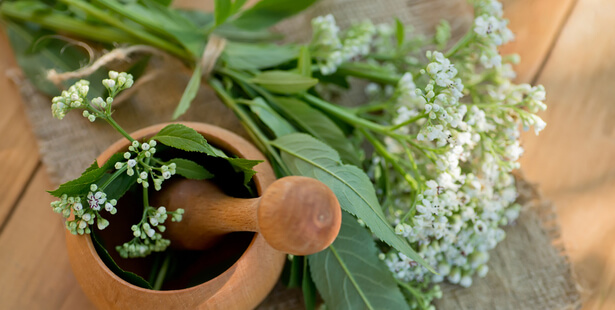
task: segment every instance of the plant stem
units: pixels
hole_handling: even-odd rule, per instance
[[[463,38],[458,41],[457,42],[451,49],[445,53],[445,58],[449,58],[452,56],[462,48],[468,45],[474,37],[474,31],[468,31],[464,36]]]
[[[121,134],[131,142],[135,141],[118,123],[110,116],[105,116],[103,119]]]
[[[153,285],[152,286],[153,290],[160,290],[162,287],[165,278],[167,274],[170,263],[171,257],[171,253],[166,252],[164,260],[159,270],[155,281]]]
[[[423,113],[414,117],[399,124],[389,127],[389,131],[393,131],[400,128],[412,123],[420,119],[424,118],[429,114],[427,113]]]
[[[132,36],[126,33],[113,28],[96,26],[67,16],[56,14],[37,14],[33,11],[23,10],[16,7],[16,3],[6,2],[1,5],[1,14],[10,18],[25,21],[35,22],[45,28],[60,32],[66,32],[83,38],[105,43],[114,43],[118,42],[137,43],[137,40]]]
[[[147,32],[137,28],[126,24],[116,17],[110,15],[106,12],[86,2],[79,0],[59,0],[67,5],[71,5],[82,10],[96,18],[108,24],[124,31],[145,42],[145,43],[169,52],[181,58],[191,60],[190,55],[184,50],[175,46],[164,40]]]
[[[390,133],[387,127],[381,125],[367,120],[363,118],[357,116],[352,113],[330,103],[312,95],[308,94],[304,94],[300,96],[313,105],[325,111],[330,114],[335,116],[356,127],[364,128],[369,130],[387,135]]]
[[[396,85],[401,77],[399,76],[381,73],[382,72],[375,72],[372,70],[367,70],[363,67],[351,62],[346,62],[339,66],[336,74],[352,76],[368,80],[374,82],[391,85]]]
[[[252,139],[259,149],[273,158],[278,164],[283,171],[282,172],[286,175],[292,175],[277,152],[270,143],[270,141],[250,117],[235,101],[224,89],[220,81],[216,79],[210,79],[209,84],[228,107],[231,108],[242,121],[248,132],[252,137]]]
[[[393,167],[409,184],[414,190],[418,190],[418,184],[415,178],[406,172],[401,166],[398,162],[398,158],[392,155],[384,146],[384,145],[370,133],[367,130],[360,128],[361,132],[374,147],[377,153],[381,155],[385,160],[390,163]]]
[[[119,176],[127,170],[127,165],[125,164],[122,168],[113,173],[110,178],[105,181],[105,183],[100,186],[100,190],[103,191],[104,191],[105,188]]]

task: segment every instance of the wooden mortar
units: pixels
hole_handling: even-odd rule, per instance
[[[251,242],[241,257],[230,268],[211,280],[196,286],[183,289],[159,291],[142,288],[131,284],[121,279],[109,269],[97,254],[89,235],[79,236],[73,235],[67,231],[66,238],[69,258],[75,275],[83,290],[95,306],[102,309],[251,309],[257,306],[269,293],[277,281],[285,261],[286,254],[270,247],[260,233],[255,233]],[[264,156],[248,141],[226,130],[210,125],[199,123],[183,123],[199,132],[212,144],[228,152],[244,158],[266,160]],[[263,194],[266,188],[277,179],[269,163],[265,162],[254,166],[256,173],[254,180],[259,197]],[[127,149],[130,142],[126,139],[122,139],[109,147],[98,158],[99,163],[104,163],[115,153]],[[139,141],[153,136],[168,124],[159,124],[136,131],[130,135]]]

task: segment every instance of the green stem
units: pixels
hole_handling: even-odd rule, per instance
[[[359,78],[368,80],[374,82],[391,85],[396,85],[401,77],[396,75],[387,74],[380,72],[376,72],[372,70],[368,70],[364,67],[351,62],[341,64],[335,74],[343,75],[352,76]]]
[[[167,252],[165,256],[164,260],[160,268],[155,281],[152,287],[154,291],[155,290],[159,290],[161,289],[169,268],[171,257],[171,253]]]
[[[373,145],[376,152],[382,156],[387,162],[391,163],[393,167],[409,184],[414,190],[418,190],[418,184],[415,178],[406,172],[403,168],[399,163],[398,158],[390,153],[381,142],[365,129],[359,129],[369,142]]]
[[[113,28],[96,26],[71,17],[59,14],[37,14],[37,11],[24,10],[15,7],[17,3],[6,2],[1,5],[1,15],[18,20],[34,22],[40,25],[44,28],[60,32],[65,32],[83,38],[105,43],[114,43],[118,42],[137,43],[136,38],[126,33]]]
[[[423,294],[422,294],[414,288],[410,286],[406,283],[396,278],[395,279],[395,280],[399,286],[400,286],[405,289],[413,295],[418,300],[423,301]]]
[[[110,178],[105,181],[105,183],[100,186],[100,190],[102,191],[118,177],[122,174],[127,170],[127,165],[125,164],[122,168],[116,171]]]
[[[304,94],[300,96],[313,105],[326,112],[356,127],[364,128],[376,132],[387,135],[391,134],[388,128],[379,124],[369,121],[354,114],[346,110],[332,104],[319,98],[309,94]]]
[[[389,131],[393,131],[400,128],[417,121],[420,119],[424,118],[430,114],[427,113],[423,113],[414,117],[399,124],[389,127]]]
[[[107,116],[103,118],[103,119],[127,139],[131,142],[136,141],[116,122],[111,116]]]
[[[252,137],[252,139],[260,150],[273,158],[278,164],[281,169],[283,174],[287,175],[291,175],[290,170],[286,166],[277,152],[270,143],[270,141],[250,117],[235,101],[224,89],[220,81],[216,79],[210,79],[209,84],[226,105],[233,110],[242,121],[248,132]]]
[[[179,57],[185,59],[192,60],[189,54],[184,50],[179,48],[160,38],[133,26],[127,25],[115,16],[110,15],[106,12],[81,0],[59,0],[70,6],[71,5],[82,10],[96,18],[108,24],[124,31],[143,41],[148,44],[166,51]]]
[[[457,42],[451,49],[444,54],[446,58],[450,58],[452,56],[461,49],[469,44],[474,37],[476,35],[472,29],[465,34],[463,38],[458,41]]]

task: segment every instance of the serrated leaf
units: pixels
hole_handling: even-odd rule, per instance
[[[85,194],[89,191],[90,185],[97,183],[112,166],[117,162],[123,160],[123,153],[116,153],[110,157],[110,158],[101,168],[94,168],[94,164],[87,168],[81,176],[73,180],[67,182],[61,185],[55,191],[48,191],[50,194],[56,197],[60,197],[64,194],[71,196],[75,196]]]
[[[267,104],[262,98],[258,97],[251,101],[248,105],[252,112],[257,115],[260,119],[274,134],[277,137],[296,132],[292,125],[291,125]]]
[[[292,60],[296,58],[298,51],[295,45],[258,44],[253,44],[233,42],[229,41],[226,46],[220,58],[227,63],[229,67],[240,70],[256,70],[274,67]]]
[[[362,220],[379,239],[395,248],[410,258],[423,265],[433,272],[433,268],[426,263],[410,246],[406,241],[396,234],[386,218],[376,196],[374,188],[369,178],[364,171],[355,166],[342,164],[338,153],[329,146],[311,136],[304,134],[297,133],[280,137],[271,144],[281,150],[283,160],[293,174],[315,178],[328,186],[336,195],[343,210],[355,215]]]
[[[368,309],[392,309],[401,310],[409,308],[392,275],[385,264],[378,257],[378,251],[368,231],[358,224],[357,220],[348,213],[343,212],[342,225],[337,238],[330,247],[318,253],[309,256],[309,265],[314,282],[329,309],[345,310]]]
[[[269,70],[256,75],[252,80],[252,82],[260,85],[264,88],[272,92],[282,94],[294,94],[306,91],[318,83],[318,80],[313,78],[307,77],[294,72],[275,70]]]
[[[239,27],[247,29],[260,29],[270,27],[282,20],[298,13],[313,4],[316,0],[295,0],[291,1],[285,0],[262,0],[248,10],[244,11],[242,15],[234,21],[234,24]]]
[[[134,273],[121,269],[113,259],[108,252],[104,247],[98,238],[97,234],[94,231],[91,236],[95,250],[96,249],[97,253],[101,259],[105,264],[114,274],[118,276],[122,279],[134,285],[144,288],[149,289],[153,289],[149,282],[146,281],[146,280]]]
[[[263,161],[261,160],[253,160],[242,158],[227,158],[228,162],[230,163],[233,168],[235,172],[240,172],[244,174],[244,178],[243,182],[244,186],[248,187],[248,185],[252,178],[256,173],[252,168]]]
[[[340,155],[343,162],[359,166],[361,166],[361,161],[358,155],[358,151],[337,125],[321,111],[314,108],[299,99],[287,97],[276,97],[275,100],[278,104],[278,107],[284,111],[287,116],[291,117],[293,122],[295,122],[301,129],[324,142],[328,145],[333,147]]]
[[[214,177],[214,175],[202,166],[193,161],[181,158],[176,158],[171,160],[166,163],[167,165],[172,163],[176,163],[176,173],[186,178],[191,179],[198,180],[209,179]]]
[[[181,124],[170,124],[162,129],[152,138],[167,146],[190,152],[197,152],[204,153],[210,156],[220,157],[211,145],[209,145],[203,136],[193,129]]]
[[[198,92],[202,76],[202,70],[201,61],[198,61],[195,67],[192,75],[186,87],[183,92],[182,96],[173,114],[172,119],[175,120],[186,112],[190,106],[192,101],[196,96]]]
[[[108,184],[104,190],[107,196],[107,200],[114,199],[119,200],[137,181],[138,176],[136,175],[129,176],[124,172],[119,175],[109,184]],[[100,186],[106,182],[113,174],[107,173],[96,183]]]

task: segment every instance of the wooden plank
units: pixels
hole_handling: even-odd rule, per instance
[[[504,14],[506,18],[510,20],[509,26],[515,34],[515,40],[502,47],[501,51],[503,54],[518,53],[521,57],[521,63],[515,67],[518,73],[517,81],[526,83],[531,82],[544,62],[551,47],[569,12],[574,4],[574,0],[503,0]]]
[[[2,94],[2,102],[0,106],[0,130],[2,138],[0,145],[0,170],[3,176],[0,180],[0,228],[7,217],[30,178],[39,160],[38,150],[35,139],[23,109],[20,94],[7,75],[7,70],[18,68],[11,50],[4,30],[0,28],[0,94]]]
[[[0,309],[59,309],[63,307],[67,309],[92,309],[93,307],[81,291],[74,277],[69,263],[65,244],[63,220],[58,214],[52,212],[49,203],[55,199],[44,191],[53,187],[47,176],[44,167],[39,167],[13,215],[0,236],[0,265],[2,269],[0,276]]]
[[[538,138],[527,134],[524,140],[525,154],[522,160],[522,166],[529,180],[540,184],[546,196],[553,200],[558,208],[562,230],[562,238],[579,279],[589,297],[584,309],[615,309],[615,284],[614,277],[615,255],[613,255],[615,212],[613,208],[615,183],[615,106],[612,101],[615,96],[615,24],[612,14],[615,10],[615,2],[611,0],[578,0],[537,81],[546,87],[549,109],[541,115],[548,125]]]

